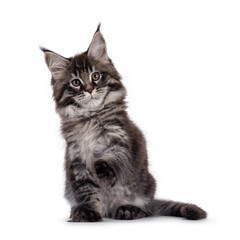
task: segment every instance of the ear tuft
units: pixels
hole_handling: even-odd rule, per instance
[[[97,27],[97,29],[95,33],[99,31],[100,31],[101,23],[99,23]]]
[[[61,77],[67,67],[69,63],[69,60],[54,52],[45,48],[41,47],[39,48],[44,52],[45,58],[46,63],[49,69],[52,74],[53,78],[57,80]]]
[[[107,62],[109,62],[109,59],[107,53],[106,43],[102,34],[100,31],[100,28],[101,24],[99,24],[96,31],[94,35],[91,43],[87,51],[88,56],[92,57],[100,61]]]
[[[39,47],[41,51],[42,50],[44,52],[52,52],[52,51],[45,48],[41,46]]]

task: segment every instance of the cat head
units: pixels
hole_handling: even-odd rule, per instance
[[[40,48],[44,53],[46,63],[52,75],[52,79],[51,84],[53,88],[53,95],[56,105],[57,112],[63,117],[78,117],[82,115],[88,115],[93,112],[98,111],[105,107],[106,105],[123,101],[125,97],[125,89],[121,82],[121,78],[113,64],[107,53],[106,43],[100,30],[100,25],[99,25],[94,35],[91,43],[87,51],[83,52],[83,53],[70,58],[66,58],[54,52],[44,48]]]

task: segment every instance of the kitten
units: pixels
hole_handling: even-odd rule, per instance
[[[122,83],[121,78],[108,55],[105,41],[100,31],[100,24],[94,35],[91,43],[87,51],[70,58],[63,57],[45,48],[41,48],[45,55],[46,63],[52,75],[53,96],[56,103],[56,110],[60,116],[62,133],[66,141],[66,151],[65,158],[66,178],[65,195],[71,206],[71,222],[90,222],[101,221],[103,217],[118,219],[136,219],[156,215],[175,216],[195,220],[205,218],[207,213],[196,205],[171,201],[154,199],[156,184],[154,178],[149,172],[145,139],[142,133],[134,123],[130,120],[126,111],[126,106],[125,102],[126,90]]]

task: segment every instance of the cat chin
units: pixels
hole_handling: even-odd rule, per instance
[[[73,118],[83,116],[89,116],[95,111],[101,110],[104,106],[103,102],[102,104],[103,99],[97,99],[99,100],[94,99],[90,99],[88,102],[82,103],[81,104],[79,107],[72,105],[62,108],[57,108],[56,112],[57,111],[61,117],[66,118]]]
[[[101,109],[103,107],[103,103],[104,99],[103,98],[99,99],[97,99],[93,98],[89,100],[88,103],[87,103],[81,106],[84,108],[89,110],[90,111],[95,111]]]

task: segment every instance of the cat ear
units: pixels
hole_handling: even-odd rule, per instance
[[[49,69],[52,74],[53,78],[57,80],[58,79],[61,77],[67,67],[69,63],[69,60],[47,49],[41,47],[40,49],[44,52],[45,58],[46,63]]]
[[[100,24],[99,24],[97,29],[94,35],[91,43],[87,51],[88,56],[92,57],[100,61],[107,62],[109,62],[109,59],[107,53],[106,43],[103,36],[100,31]]]

